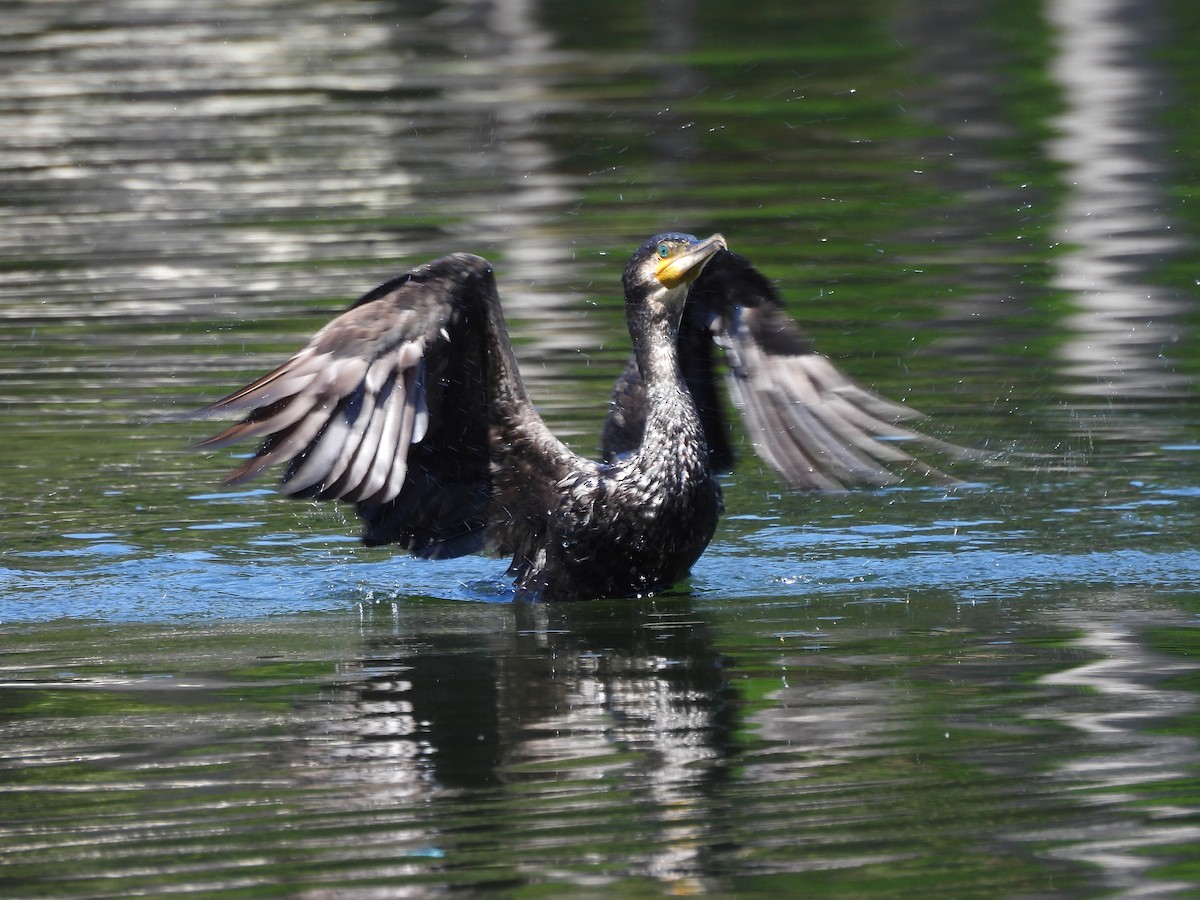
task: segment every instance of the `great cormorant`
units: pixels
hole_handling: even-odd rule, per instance
[[[722,502],[714,472],[732,468],[732,453],[720,401],[713,346],[723,349],[732,394],[758,453],[790,487],[826,489],[894,483],[892,468],[907,467],[938,480],[947,476],[899,449],[896,438],[953,456],[965,452],[897,424],[919,414],[858,387],[821,354],[786,315],[770,283],[718,235],[705,239],[669,232],[653,237],[636,250],[624,272],[625,308],[635,353],[617,384],[602,436],[602,463],[578,456],[553,436],[528,399],[507,333],[492,268],[483,258],[459,253],[435,260],[371,291],[315,335],[308,345],[275,371],[204,409],[206,413],[250,410],[247,418],[200,445],[211,449],[247,438],[264,439],[256,454],[231,473],[230,483],[252,477],[274,463],[285,463],[282,490],[291,496],[356,502],[368,545],[395,543],[421,557],[442,558],[480,552],[509,557],[519,599],[557,599],[642,596],[666,589],[686,576],[714,533]]]
[[[576,455],[551,433],[527,397],[508,335],[491,266],[478,256],[455,254],[435,260],[373,290],[318,332],[302,350],[270,374],[209,406],[204,412],[251,410],[244,420],[201,444],[212,449],[249,437],[264,439],[258,451],[228,477],[232,483],[253,476],[274,463],[286,463],[281,486],[290,496],[355,501],[368,544],[396,543],[419,556],[438,558],[477,552],[509,557],[518,598],[555,600],[638,596],[665,590],[686,576],[713,536],[722,504],[697,410],[681,374],[676,344],[687,290],[726,241],[718,234],[704,240],[671,232],[647,240],[631,257],[623,276],[627,320],[639,376],[638,448],[607,464]]]

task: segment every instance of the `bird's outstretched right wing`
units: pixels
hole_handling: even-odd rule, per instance
[[[257,452],[229,475],[230,483],[253,477],[275,463],[284,464],[281,489],[290,496],[355,502],[367,525],[367,543],[396,542],[423,556],[448,556],[481,550],[490,513],[489,414],[490,344],[508,339],[488,332],[503,327],[491,265],[479,257],[459,253],[426,264],[375,289],[318,332],[307,345],[277,369],[200,411],[204,414],[248,411],[244,419],[199,445],[213,449],[252,437],[262,440]]]

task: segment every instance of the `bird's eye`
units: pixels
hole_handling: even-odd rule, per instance
[[[671,253],[670,247],[665,243],[660,243],[657,248],[658,257],[665,259],[669,257]]]

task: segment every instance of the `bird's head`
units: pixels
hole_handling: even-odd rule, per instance
[[[624,271],[623,280],[627,304],[650,310],[660,309],[675,321],[681,312],[688,288],[715,254],[728,246],[720,233],[701,240],[690,234],[674,233],[663,233],[650,238],[635,251]]]

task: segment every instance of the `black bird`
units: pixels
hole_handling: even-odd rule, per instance
[[[758,455],[792,488],[830,490],[898,483],[897,468],[947,484],[955,480],[898,447],[900,441],[955,459],[979,455],[900,425],[921,414],[867,391],[841,373],[788,318],[772,285],[746,259],[727,250],[720,234],[701,242],[689,235],[663,234],[646,241],[629,262],[623,280],[634,355],[616,385],[601,440],[602,464],[579,457],[554,437],[532,407],[517,369],[490,265],[478,257],[458,253],[429,263],[368,293],[279,369],[202,411],[252,410],[245,420],[200,445],[211,449],[249,437],[266,438],[256,454],[226,479],[236,483],[284,461],[283,489],[292,496],[356,501],[369,546],[394,542],[422,557],[441,558],[479,552],[511,557],[518,597],[558,599],[649,594],[683,578],[713,536],[721,498],[712,473],[732,469],[733,454],[718,385],[717,350],[722,350],[731,393]]]
[[[552,435],[531,404],[517,368],[491,266],[478,256],[455,254],[435,260],[373,290],[316,334],[307,346],[273,372],[202,411],[250,410],[245,419],[200,445],[215,448],[246,438],[263,438],[259,451],[229,476],[230,483],[252,477],[274,463],[286,463],[282,488],[290,496],[353,501],[366,524],[364,539],[368,545],[396,543],[418,556],[437,558],[480,552],[509,557],[518,598],[551,600],[640,596],[667,589],[686,576],[713,536],[722,504],[699,414],[679,368],[679,327],[688,289],[726,242],[720,234],[705,239],[669,232],[650,239],[635,252],[624,271],[625,306],[637,373],[637,440],[623,447],[621,458],[601,463],[578,456]]]
[[[950,458],[979,457],[974,451],[948,444],[899,424],[923,417],[913,409],[885,399],[857,385],[814,349],[811,341],[784,312],[781,301],[769,281],[743,257],[723,249],[711,259],[689,293],[678,334],[680,369],[700,414],[712,466],[715,472],[732,470],[734,460],[718,384],[716,350],[722,351],[731,395],[758,455],[793,489],[840,490],[856,486],[883,487],[903,480],[894,470],[899,468],[928,481],[952,483],[956,480],[899,448],[900,442]],[[602,459],[611,462],[637,449],[642,443],[646,403],[637,361],[632,359],[616,385],[601,439]]]

